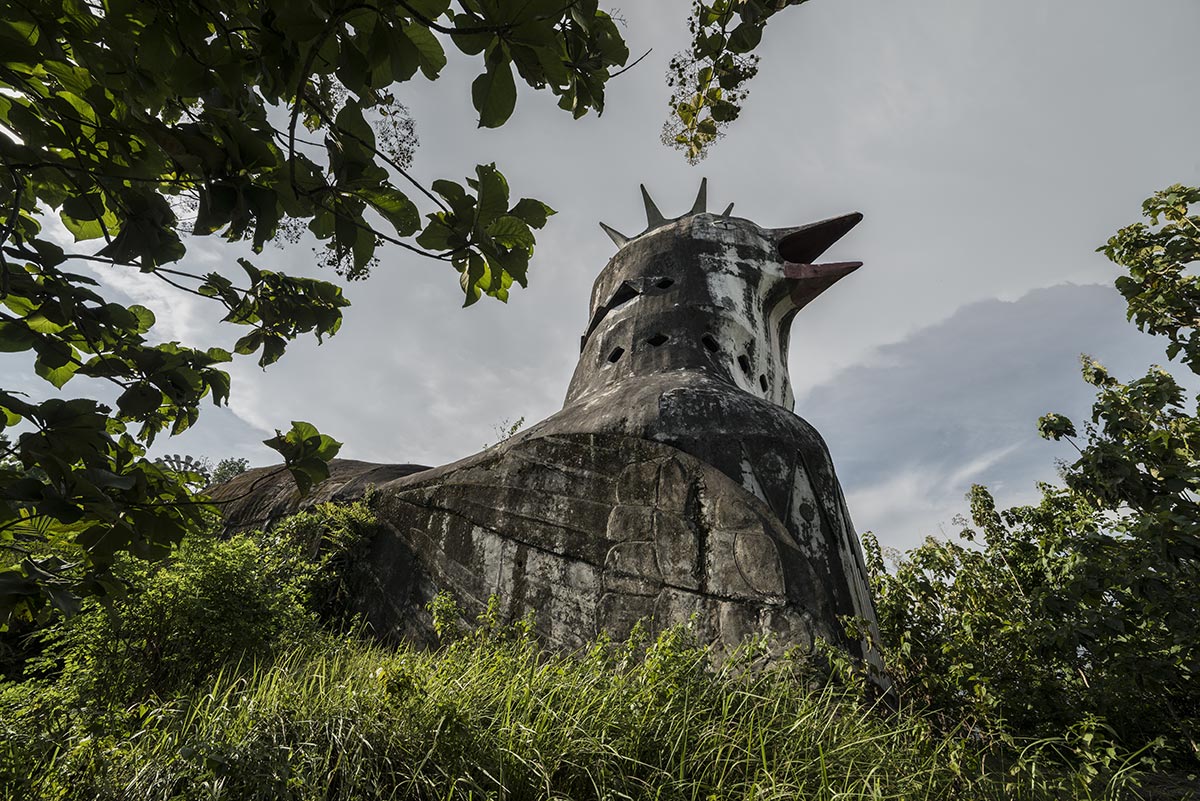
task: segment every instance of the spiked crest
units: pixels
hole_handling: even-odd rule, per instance
[[[630,241],[653,230],[688,216],[707,212],[707,178],[703,178],[695,201],[690,211],[683,215],[673,218],[666,218],[660,211],[644,185],[640,185],[647,221],[647,228],[635,237],[629,237],[602,222],[598,223],[618,247],[622,247]],[[722,213],[722,217],[729,217],[735,204],[730,203]]]

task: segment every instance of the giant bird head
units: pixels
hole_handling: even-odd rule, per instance
[[[732,216],[732,204],[720,214],[708,213],[706,179],[690,212],[677,218],[665,218],[642,186],[648,228],[633,238],[600,223],[620,249],[594,282],[589,323],[581,341],[581,357],[568,393],[567,402],[628,380],[673,370],[695,370],[791,409],[794,400],[786,367],[789,325],[795,313],[844,276],[861,266],[860,262],[816,263],[819,257],[863,218],[858,212],[798,227],[765,229],[748,220]]]

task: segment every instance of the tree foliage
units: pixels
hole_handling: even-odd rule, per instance
[[[241,457],[228,457],[220,460],[210,473],[209,484],[216,485],[228,481],[246,471],[250,467],[248,459]]]
[[[16,428],[0,478],[0,546],[10,554],[0,578],[0,620],[29,619],[50,604],[70,611],[79,595],[116,592],[106,572],[117,552],[157,558],[200,522],[200,506],[177,475],[145,458],[145,449],[161,431],[178,434],[196,422],[202,400],[222,405],[229,396],[228,351],[155,341],[151,310],[107,301],[92,274],[100,269],[133,270],[218,303],[226,322],[249,328],[233,348],[268,366],[296,336],[336,334],[347,300],[332,282],[275,273],[239,258],[235,269],[196,273],[179,268],[188,235],[249,241],[255,253],[283,229],[307,228],[342,276],[364,277],[383,242],[453,265],[469,305],[484,294],[505,300],[513,282],[524,285],[534,234],[554,211],[538,200],[511,199],[507,182],[494,165],[479,165],[465,184],[445,179],[422,187],[407,173],[403,156],[380,142],[375,131],[401,111],[391,88],[413,78],[436,79],[447,62],[447,46],[480,59],[481,72],[471,89],[482,127],[506,122],[516,105],[515,74],[532,87],[549,89],[574,117],[603,107],[605,81],[628,53],[612,19],[592,0],[501,3],[494,0],[382,2],[222,0],[168,4],[130,1],[34,0],[6,10],[0,33],[0,350],[32,355],[34,371],[58,389],[80,375],[114,385],[114,404],[90,398],[37,400],[0,391],[5,426]],[[272,440],[303,488],[322,479],[338,443],[300,422]]]
[[[868,537],[868,554],[883,628],[901,681],[934,704],[959,714],[968,709],[989,729],[1054,734],[1069,726],[1102,720],[1125,742],[1139,747],[1158,738],[1180,758],[1200,758],[1200,449],[1200,399],[1193,405],[1175,376],[1156,365],[1138,379],[1123,384],[1094,359],[1083,357],[1083,378],[1098,390],[1091,417],[1080,437],[1072,420],[1054,413],[1038,421],[1042,436],[1072,441],[1080,457],[1062,469],[1066,487],[1043,486],[1040,504],[999,511],[985,488],[973,488],[967,544],[930,540],[905,556],[889,574],[876,541]],[[1139,223],[1122,229],[1100,250],[1128,272],[1115,283],[1128,302],[1129,318],[1144,330],[1168,339],[1167,353],[1200,376],[1200,279],[1189,273],[1200,260],[1199,190],[1176,185],[1154,195],[1142,207],[1151,224]]]
[[[742,103],[748,94],[747,83],[757,74],[759,59],[753,52],[760,44],[766,24],[771,17],[788,7],[801,5],[805,0],[693,0],[693,9],[688,23],[692,41],[690,49],[677,54],[670,61],[667,78],[673,91],[669,102],[670,113],[663,129],[662,142],[683,152],[690,163],[695,164],[706,156],[710,148],[723,134],[724,128],[740,115]]]

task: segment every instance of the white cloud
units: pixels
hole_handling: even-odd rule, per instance
[[[967,512],[966,494],[971,485],[985,479],[989,471],[1031,443],[1021,442],[987,451],[960,465],[953,463],[943,464],[915,461],[905,464],[891,463],[883,479],[847,490],[847,503],[861,531],[871,530],[890,547],[905,549],[916,545],[930,535],[949,540],[962,528],[959,518]],[[1021,488],[1009,488],[1001,481],[1005,490],[999,502],[1008,507],[1032,502],[1038,497],[1033,483]]]
[[[1006,458],[1015,453],[1023,447],[1025,443],[1018,442],[990,450],[978,455],[966,463],[960,466],[947,476],[944,476],[944,483],[953,486],[960,486],[965,483],[973,481],[990,469],[996,466]]]
[[[1164,356],[1160,344],[1124,323],[1122,298],[1110,287],[1064,285],[1033,291],[1013,302],[990,300],[963,307],[946,320],[878,350],[875,357],[844,370],[798,397],[797,411],[821,431],[829,445],[856,524],[862,530],[873,530],[886,545],[910,547],[929,533],[943,535],[954,516],[967,510],[963,497],[974,482],[991,487],[1001,505],[1016,505],[1034,500],[1037,481],[1055,481],[1058,459],[1072,459],[1073,452],[1065,444],[1043,441],[1036,433],[1035,420],[1051,410],[1084,420],[1095,393],[1079,376],[1078,353],[1091,351],[1119,376],[1132,377]]]

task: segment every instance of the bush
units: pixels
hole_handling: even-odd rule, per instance
[[[1144,376],[1123,384],[1094,359],[1084,356],[1082,377],[1097,390],[1091,416],[1080,434],[1071,420],[1057,413],[1044,416],[1037,426],[1044,437],[1071,441],[1080,458],[1061,467],[1066,488],[1043,486],[1041,503],[998,512],[992,497],[982,486],[971,490],[971,526],[963,532],[964,544],[930,540],[898,561],[890,574],[874,537],[866,542],[882,632],[894,673],[904,687],[956,721],[965,717],[989,734],[1057,734],[1066,730],[1092,729],[1094,738],[1106,730],[1134,749],[1159,745],[1194,767],[1200,759],[1200,464],[1195,443],[1200,441],[1200,408],[1171,373],[1153,365]],[[1200,377],[1200,277],[1194,273],[1200,257],[1200,189],[1174,185],[1144,201],[1143,212],[1150,221],[1121,228],[1100,250],[1127,272],[1115,281],[1138,328],[1168,340],[1166,352]]]
[[[163,563],[149,563],[126,557],[117,571],[129,590],[125,598],[88,600],[82,613],[26,634],[37,642],[23,650],[7,681],[0,677],[0,787],[12,786],[16,798],[26,799],[36,773],[32,766],[49,760],[71,774],[70,791],[81,798],[100,776],[88,776],[89,770],[106,771],[105,762],[91,762],[91,749],[108,749],[145,724],[146,714],[163,714],[213,680],[237,682],[239,676],[254,675],[283,654],[305,649],[314,654],[335,643],[328,629],[350,629],[354,621],[347,608],[351,581],[376,521],[366,501],[342,506],[326,504],[288,519],[270,533],[243,534],[223,539],[212,533],[190,537]],[[64,743],[73,744],[63,764],[55,760]]]
[[[353,599],[356,584],[364,568],[372,537],[380,531],[373,507],[377,496],[369,489],[363,499],[349,504],[324,503],[286,518],[270,531],[256,535],[262,548],[293,574],[304,591],[306,605],[328,627],[342,631],[352,630],[356,624]]]
[[[223,666],[265,658],[279,648],[294,645],[315,630],[315,619],[307,607],[302,584],[285,560],[265,550],[250,536],[239,535],[226,540],[196,536],[185,541],[168,562],[158,565],[139,563],[125,566],[133,587],[128,597],[105,607],[92,600],[86,613],[63,622],[51,635],[50,657],[61,660],[61,681],[88,702],[110,701],[121,706],[154,695],[162,697],[190,689]]]
[[[972,527],[963,530],[960,543],[932,539],[894,560],[890,572],[877,541],[868,533],[864,542],[888,669],[907,700],[929,707],[951,725],[966,721],[978,735],[990,738],[1049,737],[1087,729],[1096,741],[1114,739],[1126,746],[1195,765],[1195,727],[1200,715],[1200,682],[1193,680],[1194,666],[1181,658],[1168,617],[1150,616],[1128,600],[1118,581],[1097,582],[1094,548],[1101,540],[1105,517],[1069,490],[1044,486],[1041,503],[998,512],[988,491],[978,485],[971,491]],[[1134,543],[1116,537],[1104,543],[1111,573],[1138,554]],[[1174,588],[1168,600],[1179,612],[1195,609],[1197,586]]]
[[[57,682],[59,691],[72,693],[80,708],[103,709],[188,691],[220,669],[251,663],[322,635],[322,629],[350,629],[354,620],[347,606],[350,596],[350,573],[357,567],[376,520],[365,501],[343,506],[326,504],[288,519],[269,534],[257,532],[221,538],[212,533],[190,537],[163,563],[150,563],[126,557],[117,570],[129,590],[126,598],[88,601],[82,614],[62,620],[36,634],[42,654],[11,677]]]

